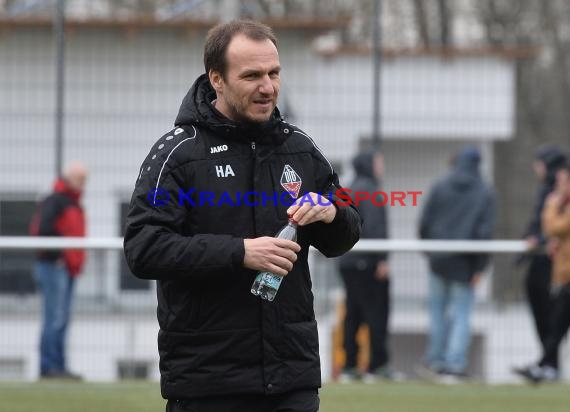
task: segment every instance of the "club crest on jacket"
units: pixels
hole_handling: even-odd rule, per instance
[[[281,185],[286,191],[290,193],[293,198],[297,198],[302,184],[302,180],[301,178],[290,165],[286,164],[284,167],[281,178]]]

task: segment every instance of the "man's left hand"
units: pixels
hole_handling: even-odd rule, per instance
[[[483,274],[482,272],[478,272],[474,274],[471,280],[470,284],[472,288],[476,288],[480,283],[483,276]]]
[[[546,249],[548,257],[549,256],[552,258],[557,252],[559,250],[560,242],[558,238],[549,238],[547,244]]]
[[[297,202],[288,208],[287,212],[290,217],[297,222],[298,226],[304,226],[319,221],[326,223],[331,223],[334,219],[337,213],[336,206],[327,198],[314,192],[310,192],[295,201]],[[310,195],[310,201],[308,198]]]
[[[382,280],[380,281],[387,280],[389,277],[389,266],[387,261],[379,261],[377,264],[375,272],[375,278],[378,280]]]

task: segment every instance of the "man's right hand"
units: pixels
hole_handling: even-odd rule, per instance
[[[564,199],[563,192],[559,189],[554,188],[556,189],[548,195],[545,201],[546,205],[558,207],[562,203]]]
[[[281,276],[287,275],[293,269],[293,264],[297,259],[297,254],[301,249],[300,245],[293,241],[271,237],[260,237],[252,239],[244,239],[245,254],[244,259],[244,267],[258,271],[266,271]]]

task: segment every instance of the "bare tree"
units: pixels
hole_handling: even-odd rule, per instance
[[[426,47],[430,47],[430,39],[425,5],[424,0],[413,0],[414,6],[415,15],[416,23],[418,28],[419,40],[421,44]]]
[[[564,11],[564,4],[545,1],[540,2],[544,24],[545,35],[547,35],[554,51],[554,59],[556,63],[553,68],[558,72],[557,78],[561,87],[560,91],[563,95],[563,101],[564,113],[570,113],[570,86],[568,70],[569,67],[568,60],[569,47],[568,40],[564,39],[562,34],[565,24],[567,30],[568,21],[562,21],[566,17],[567,19],[567,9]],[[563,116],[564,125],[564,130],[570,130],[570,116]]]
[[[452,33],[451,29],[453,26],[453,18],[451,14],[451,10],[447,0],[437,0],[438,7],[440,27],[440,42],[442,46],[450,46],[452,43]]]

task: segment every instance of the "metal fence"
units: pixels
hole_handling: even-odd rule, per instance
[[[212,20],[191,18],[173,21],[123,20],[68,20],[66,25],[65,80],[61,149],[63,161],[83,160],[91,171],[83,203],[87,212],[89,237],[116,240],[97,246],[91,243],[87,266],[78,284],[71,343],[71,364],[93,381],[133,377],[157,378],[154,282],[137,280],[128,270],[119,245],[128,203],[141,163],[155,140],[172,127],[180,103],[195,78],[202,72],[202,42]],[[386,164],[384,190],[423,191],[416,204],[388,208],[390,239],[415,240],[418,217],[432,182],[448,170],[449,159],[464,143],[476,144],[483,153],[482,173],[489,182],[504,178],[526,190],[523,199],[531,198],[535,183],[496,173],[502,163],[495,155],[496,144],[513,139],[516,113],[516,54],[463,50],[443,54],[426,51],[389,51],[384,56],[381,77],[381,132]],[[50,190],[57,164],[56,114],[57,90],[55,39],[50,18],[1,19],[0,24],[0,153],[0,236],[24,236],[37,201]],[[373,132],[373,70],[371,49],[332,47],[328,32],[342,26],[343,22],[274,21],[274,27],[279,37],[283,84],[280,105],[286,115],[314,138],[340,173],[342,184],[352,179],[351,157],[370,142]],[[512,264],[523,246],[520,242],[495,244],[490,251],[499,254],[477,297],[481,309],[476,316],[475,371],[491,381],[509,381],[508,363],[527,362],[529,354],[538,354],[531,323],[521,298],[522,270]],[[22,250],[13,240],[0,238],[0,377],[34,380],[37,375],[37,341],[39,329],[39,301],[31,273],[34,251]],[[411,370],[411,362],[419,357],[426,326],[426,262],[416,247],[396,242],[383,245],[394,250],[391,259],[394,308],[392,324],[398,348],[409,347],[395,355],[398,367]],[[317,255],[312,255],[316,309],[321,321],[321,348],[328,353],[342,292],[333,262],[325,262]],[[505,220],[501,225],[522,229],[526,222]],[[530,209],[530,204],[523,202],[518,207]],[[517,204],[518,199],[503,199]]]
[[[99,269],[92,274],[92,286],[75,300],[73,319],[69,341],[69,361],[73,368],[91,381],[110,381],[120,379],[158,379],[157,335],[155,282],[146,282],[145,288],[126,290],[118,273],[106,269],[122,255],[122,238],[63,239],[57,238],[0,237],[0,249],[3,253],[48,248],[72,247],[89,249],[91,258],[101,263]],[[428,270],[425,264],[416,265],[420,253],[439,251],[468,253],[483,252],[513,260],[513,255],[526,251],[522,241],[384,241],[362,240],[355,246],[354,251],[388,251],[392,265],[403,269],[391,271],[392,307],[390,325],[390,351],[394,367],[413,378],[425,351],[428,320],[426,287]],[[530,362],[540,352],[527,308],[521,304],[504,305],[493,298],[490,287],[493,277],[503,276],[492,266],[476,292],[476,308],[473,315],[472,330],[473,342],[470,353],[470,371],[475,378],[491,383],[511,382],[515,380],[510,367]],[[41,299],[35,294],[9,294],[0,295],[1,321],[4,334],[0,342],[0,378],[32,380],[37,376],[38,363],[37,352],[41,313]],[[316,316],[319,323],[320,343],[324,381],[333,379],[339,367],[339,328],[342,321],[343,289],[334,260],[327,259],[314,250],[310,255]],[[570,352],[570,345],[563,346],[561,370],[565,379],[570,368],[566,354]],[[523,276],[519,270],[519,282],[522,288]]]

